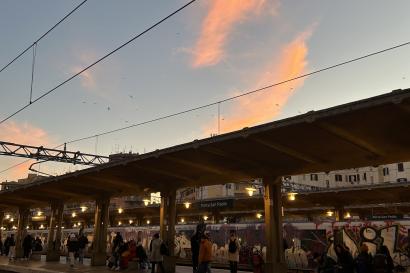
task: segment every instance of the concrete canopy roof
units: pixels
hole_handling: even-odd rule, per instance
[[[52,177],[12,190],[0,192],[0,206],[37,206],[46,205],[53,200],[75,201],[90,200],[102,195],[115,196],[123,196],[155,191],[165,192],[182,187],[221,184],[257,178],[274,178],[278,176],[317,172],[384,164],[410,160],[410,89],[393,91],[387,94],[318,111],[312,111],[305,114],[229,133],[143,154],[123,161],[111,162],[95,167],[56,177]]]

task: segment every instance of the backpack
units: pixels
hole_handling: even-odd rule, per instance
[[[378,273],[387,272],[387,257],[384,255],[379,253],[375,255],[373,260],[374,272]]]
[[[167,256],[169,255],[169,251],[167,245],[166,247],[165,243],[161,243],[160,248],[160,254],[163,255]]]
[[[233,242],[232,239],[229,243],[229,247],[228,250],[229,248],[229,253],[236,253],[237,249],[236,238]]]

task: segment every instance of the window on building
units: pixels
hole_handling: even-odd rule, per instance
[[[235,184],[235,190],[239,190],[239,185],[237,184]]]
[[[335,181],[338,182],[342,182],[343,180],[343,176],[339,174],[336,174],[335,177]]]
[[[388,167],[384,167],[383,170],[383,175],[385,176],[389,175],[389,168]]]
[[[366,171],[363,175],[363,180],[366,181],[367,181],[367,175]]]
[[[360,180],[360,174],[357,174],[356,177],[356,181],[359,182]]]
[[[229,189],[227,190],[231,189],[231,184],[226,184],[226,189]]]
[[[398,172],[404,172],[404,167],[403,163],[398,163]]]
[[[310,174],[310,180],[313,181],[318,181],[318,174]]]

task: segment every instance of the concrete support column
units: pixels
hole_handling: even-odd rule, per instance
[[[2,211],[0,211],[0,228],[4,227],[3,226],[4,216],[4,212]],[[0,236],[1,234],[1,228],[0,230]]]
[[[336,222],[337,221],[344,221],[344,214],[345,212],[344,207],[337,207],[335,213]]]
[[[30,211],[29,208],[24,207],[20,207],[19,209],[19,213],[18,224],[16,235],[16,258],[23,258],[24,254],[23,248],[22,245],[25,235],[26,237],[27,230],[26,228],[28,224]]]
[[[265,272],[268,273],[283,273],[287,270],[285,262],[283,244],[282,210],[281,182],[281,178],[273,179],[266,178],[263,180],[265,193],[264,199],[265,219],[265,237],[267,249],[266,251]]]
[[[91,265],[96,266],[105,265],[107,256],[107,233],[109,221],[109,207],[110,201],[109,197],[102,197],[96,200],[95,216],[94,231],[94,235]]]
[[[160,238],[165,241],[166,240],[167,230],[166,226],[167,222],[166,218],[168,207],[168,198],[165,194],[161,193],[160,215]]]
[[[60,261],[60,251],[62,231],[63,212],[64,208],[64,204],[60,202],[52,202],[51,205],[51,210],[49,226],[49,231],[47,243],[47,250],[46,261]]]
[[[176,268],[175,245],[175,236],[176,230],[175,232],[176,216],[176,190],[172,190],[169,194],[167,200],[168,198],[168,228],[166,237],[166,241],[169,249],[169,257],[165,256],[164,259],[164,266],[167,273],[175,273]]]

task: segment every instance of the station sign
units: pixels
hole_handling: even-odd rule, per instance
[[[197,203],[199,209],[205,209],[224,208],[233,208],[233,199],[227,199],[225,200],[220,200],[204,201]]]
[[[395,214],[391,215],[373,215],[369,218],[372,220],[398,220],[403,219],[403,215],[399,214]]]

